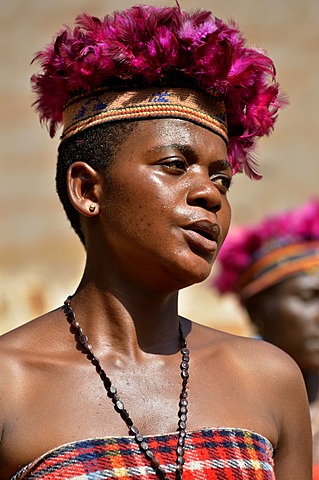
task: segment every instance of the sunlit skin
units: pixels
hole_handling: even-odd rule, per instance
[[[232,175],[227,159],[227,147],[223,140],[212,132],[189,122],[175,119],[143,121],[132,131],[117,152],[115,161],[107,176],[95,171],[83,161],[73,164],[67,175],[69,198],[79,213],[87,247],[87,260],[83,277],[72,300],[74,311],[95,352],[117,389],[134,422],[145,436],[176,431],[178,403],[180,391],[180,322],[190,350],[190,366],[188,430],[210,427],[246,428],[266,437],[275,448],[275,480],[311,480],[311,464],[308,404],[301,374],[289,356],[272,345],[254,339],[234,336],[179,318],[177,308],[178,290],[206,279],[229,228],[230,210],[227,195]],[[7,480],[22,467],[49,450],[66,443],[86,438],[127,435],[127,427],[114,409],[95,368],[77,348],[62,310],[57,309],[0,338],[0,480]],[[30,338],[42,339],[30,345]]]
[[[136,284],[139,278],[146,288],[162,291],[173,291],[203,280],[208,276],[217,253],[228,231],[230,219],[230,209],[227,197],[227,191],[231,184],[232,172],[227,159],[227,151],[225,143],[221,138],[213,134],[214,141],[210,143],[211,133],[188,122],[176,120],[154,120],[152,128],[152,134],[148,134],[148,122],[141,122],[129,140],[129,146],[126,141],[118,152],[116,164],[111,169],[111,181],[106,180],[103,185],[105,193],[99,203],[99,233],[95,236],[95,230],[88,230],[87,238],[88,252],[88,263],[92,262],[92,255],[99,244],[107,259],[108,275],[111,269],[115,274],[130,276]]]

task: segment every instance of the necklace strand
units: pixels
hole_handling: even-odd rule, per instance
[[[76,338],[81,345],[91,362],[95,367],[103,383],[109,397],[113,403],[115,411],[119,414],[127,426],[130,434],[134,436],[135,440],[141,451],[149,462],[159,478],[163,480],[169,480],[163,467],[150,449],[142,434],[134,424],[129,414],[120,398],[116,388],[113,385],[103,369],[98,358],[94,353],[88,338],[84,333],[79,323],[76,319],[71,304],[72,295],[65,300],[63,309],[67,319],[73,330]],[[189,352],[186,341],[183,334],[180,322],[179,324],[179,332],[180,336],[182,360],[180,365],[182,384],[179,400],[178,423],[178,438],[176,450],[176,461],[175,480],[182,480],[184,459],[184,448],[186,433],[186,426],[188,410],[187,387],[189,376]]]

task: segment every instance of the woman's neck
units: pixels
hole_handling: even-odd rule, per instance
[[[137,289],[109,289],[101,290],[93,283],[81,283],[74,295],[72,301],[72,306],[81,325],[95,344],[107,340],[121,350],[132,352],[137,349],[152,353],[158,353],[162,350],[166,352],[179,346],[179,319],[177,311],[177,302],[178,296],[177,292],[167,295],[146,295]]]

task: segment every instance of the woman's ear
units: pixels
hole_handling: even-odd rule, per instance
[[[72,164],[67,171],[67,189],[69,198],[73,206],[83,215],[90,217],[97,215],[99,212],[99,202],[100,184],[101,178],[98,172],[97,172],[85,162],[79,162],[79,161]]]

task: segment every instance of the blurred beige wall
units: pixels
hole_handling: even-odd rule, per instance
[[[85,10],[99,17],[113,10],[114,2],[105,0],[0,0],[1,109],[0,122],[0,159],[1,163],[0,192],[0,334],[26,321],[37,315],[60,305],[66,295],[73,292],[80,278],[84,262],[84,253],[79,242],[66,221],[55,192],[54,182],[57,139],[50,139],[45,129],[41,128],[37,117],[31,107],[32,99],[28,80],[36,68],[29,64],[35,52],[43,47],[60,28],[63,23],[72,23],[75,16]],[[249,43],[266,49],[277,65],[279,82],[290,97],[290,106],[281,113],[273,136],[260,142],[258,156],[264,177],[261,182],[253,182],[240,175],[236,177],[230,195],[233,206],[233,224],[256,220],[266,213],[298,205],[312,195],[318,195],[318,162],[319,60],[319,0],[233,0],[213,1],[186,0],[181,2],[183,8],[207,8],[223,19],[234,18],[243,30]],[[193,287],[182,292],[180,302],[181,312],[197,321],[238,333],[246,333],[251,328],[231,297],[220,302],[206,284]],[[132,5],[130,1],[118,0],[115,6],[119,9]],[[155,6],[165,3],[151,1]],[[170,0],[166,4],[173,5],[174,1]]]

